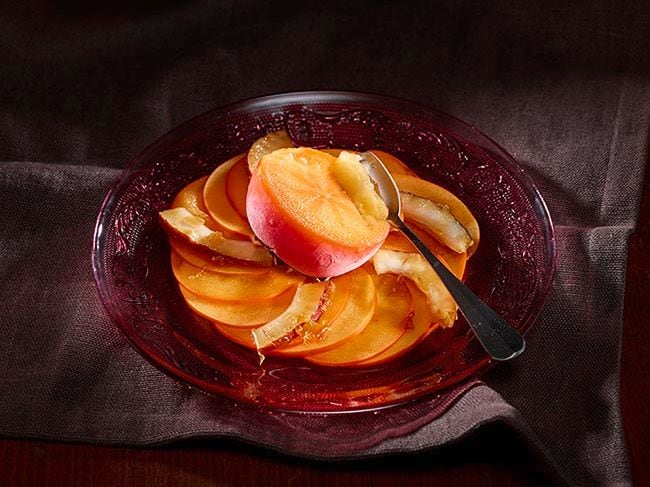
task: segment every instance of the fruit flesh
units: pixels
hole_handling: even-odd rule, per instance
[[[375,269],[378,274],[388,273],[401,275],[410,279],[427,296],[430,308],[435,318],[443,326],[447,327],[452,326],[456,318],[457,310],[457,305],[440,279],[437,274],[424,258],[419,254],[388,250],[382,249],[376,253],[372,260]]]
[[[230,170],[241,157],[241,155],[232,158],[219,166],[213,171],[206,181],[203,190],[203,198],[205,207],[212,218],[220,225],[234,233],[244,237],[253,238],[254,235],[247,221],[239,215],[228,199],[226,191],[227,177]]]
[[[274,350],[278,355],[291,356],[305,356],[331,349],[362,332],[370,321],[374,313],[376,305],[376,293],[374,283],[369,273],[362,267],[342,276],[333,279],[336,282],[349,275],[349,289],[347,298],[339,313],[331,317],[324,316],[316,323],[308,323],[299,332],[302,339],[295,343],[291,343]],[[340,290],[340,284],[336,288]]]
[[[246,197],[250,176],[248,170],[247,159],[242,157],[234,164],[228,172],[226,179],[226,195],[229,202],[242,219],[247,220],[246,209]]]
[[[291,287],[303,281],[304,277],[297,274],[290,274],[278,270],[272,269],[262,274],[257,274],[252,278],[248,275],[214,273],[191,265],[172,251],[171,261],[173,272],[178,282],[192,292],[201,296],[233,301],[254,301],[268,298],[272,298],[281,294]]]
[[[299,285],[290,305],[279,315],[275,318],[262,326],[257,328],[252,331],[253,338],[258,351],[263,351],[266,347],[271,346],[277,341],[288,335],[304,323],[315,320],[315,316],[322,303],[324,295],[328,287],[332,286],[332,283],[323,282],[307,283]]]
[[[313,149],[299,148],[294,149],[281,149],[265,156],[252,176],[247,195],[247,210],[252,228],[259,239],[275,251],[280,258],[299,271],[307,275],[318,277],[328,277],[342,274],[360,266],[379,248],[388,233],[388,222],[364,217],[338,183],[329,170],[336,159],[328,154]]]
[[[186,261],[196,267],[210,271],[229,274],[257,274],[267,272],[269,267],[255,264],[237,259],[232,259],[199,246],[187,241],[187,240],[170,236],[169,241],[171,249]]]
[[[419,197],[424,198],[443,206],[447,207],[456,220],[462,225],[469,235],[471,239],[472,243],[467,249],[467,254],[469,258],[476,250],[480,240],[480,232],[478,224],[471,212],[463,202],[453,194],[445,189],[431,182],[413,176],[401,174],[393,176],[400,191],[412,194]]]
[[[413,312],[409,319],[409,323],[404,332],[397,341],[381,353],[358,363],[365,366],[376,365],[390,361],[405,354],[426,338],[426,337],[439,326],[435,322],[426,297],[413,283],[407,280],[406,284],[411,295],[413,308]]]
[[[427,199],[416,196],[410,193],[402,192],[401,194],[402,206],[404,217],[418,223],[429,230],[444,244],[458,253],[465,253],[473,243],[469,234],[465,228],[456,219],[450,211],[448,207],[433,202]]]
[[[210,229],[205,223],[204,219],[191,213],[187,209],[180,207],[159,212],[159,216],[166,230],[170,233],[186,239],[195,244],[222,255],[229,257],[257,263],[264,265],[271,265],[273,261],[271,254],[264,248],[250,241],[226,238],[220,231]]]
[[[405,284],[392,274],[372,276],[377,292],[377,302],[374,314],[370,322],[362,332],[339,346],[323,353],[307,356],[308,361],[322,365],[345,365],[357,363],[368,359],[382,352],[396,342],[405,331],[408,319],[412,309],[411,296]]]
[[[207,319],[225,324],[234,327],[249,329],[263,324],[276,318],[289,306],[295,293],[295,288],[290,288],[276,297],[263,299],[257,302],[245,301],[228,301],[204,297],[190,291],[181,285],[180,290],[186,302],[193,311]]]
[[[240,255],[227,257],[206,250],[199,240],[171,234],[172,268],[186,302],[196,312],[212,321],[216,329],[230,339],[253,350],[257,349],[252,333],[285,314],[319,319],[288,320],[279,326],[263,348],[263,353],[277,356],[302,357],[325,366],[375,366],[404,355],[439,326],[453,324],[457,307],[440,290],[419,260],[415,249],[402,234],[387,231],[375,246],[368,246],[367,229],[383,217],[362,196],[364,185],[352,171],[336,175],[336,162],[355,159],[354,151],[290,148],[288,136],[281,134],[257,145],[255,153],[229,160],[208,177],[195,181],[181,190],[172,204],[202,219],[208,230],[221,232],[225,238],[252,245],[253,233],[248,221],[256,218],[248,214],[251,186],[258,183],[256,203],[272,203],[257,215],[270,221],[279,216],[290,221],[274,236],[308,266],[301,273],[239,260]],[[373,151],[381,157],[403,191],[447,208],[472,239],[466,253],[452,250],[413,213],[405,213],[407,223],[458,277],[462,277],[467,260],[478,244],[478,225],[462,202],[443,188],[419,179],[403,162],[387,153]],[[303,305],[289,312],[298,287],[309,276],[330,276],[326,274],[309,273],[314,257],[321,269],[331,270],[338,267],[340,274],[332,278],[331,294],[321,293],[316,313],[307,313]],[[266,166],[260,159],[277,159],[284,151],[291,153],[293,158],[288,167],[280,164]],[[403,289],[388,300],[384,280],[399,283],[390,289]],[[372,262],[382,274],[376,276],[371,264],[359,267],[380,248]],[[328,286],[308,280],[307,289]],[[326,209],[334,216],[328,220],[321,217]],[[248,166],[252,162],[254,171],[249,183]],[[309,221],[302,229],[294,224],[303,220]],[[310,304],[315,304],[318,293],[315,289]],[[356,212],[351,221],[347,216],[353,208]],[[314,191],[321,193],[315,197],[304,197]],[[396,253],[387,259],[385,251]],[[346,202],[336,201],[342,194]],[[322,231],[331,232],[323,239]],[[271,149],[283,148],[276,153]]]

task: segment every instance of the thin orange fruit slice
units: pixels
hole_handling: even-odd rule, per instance
[[[412,297],[413,308],[413,312],[410,318],[409,323],[404,332],[397,341],[381,353],[363,361],[358,364],[366,366],[371,365],[376,365],[387,362],[405,354],[412,349],[429,335],[438,325],[433,322],[433,316],[431,312],[425,295],[409,280],[404,280]]]
[[[232,158],[216,168],[208,178],[205,183],[203,191],[203,196],[204,204],[210,216],[220,225],[231,231],[243,236],[253,238],[253,233],[247,221],[239,215],[228,199],[226,191],[226,187],[227,177],[230,170],[243,156],[240,155]]]
[[[286,291],[275,297],[254,302],[246,301],[229,301],[210,299],[192,292],[180,285],[180,291],[189,307],[198,314],[212,321],[217,321],[233,327],[250,329],[272,320],[284,312],[291,302],[295,291],[295,287],[291,287]]]
[[[232,166],[226,177],[226,195],[229,202],[242,219],[247,221],[246,208],[246,198],[250,177],[248,170],[247,159],[242,157]]]
[[[333,348],[361,332],[368,324],[374,313],[376,302],[376,295],[373,280],[365,269],[361,268],[347,274],[332,279],[336,287],[331,296],[331,303],[322,316],[318,321],[304,324],[298,331],[298,337],[290,343],[275,349],[276,355],[289,356],[304,356],[321,352]]]
[[[335,366],[341,366],[355,364],[368,359],[382,352],[396,342],[405,331],[412,309],[411,296],[405,284],[399,280],[397,276],[390,274],[373,276],[377,295],[377,305],[372,320],[361,333],[326,352],[305,357],[309,361],[320,365]]]
[[[303,281],[304,277],[298,274],[285,272],[273,268],[263,274],[229,274],[213,272],[192,265],[183,259],[173,251],[171,257],[172,270],[178,282],[193,293],[209,298],[222,300],[247,302],[276,297]]]
[[[229,274],[257,274],[267,272],[270,267],[255,264],[237,259],[232,259],[217,253],[205,250],[180,238],[170,237],[169,242],[172,249],[181,257],[189,263],[196,267],[210,271]]]

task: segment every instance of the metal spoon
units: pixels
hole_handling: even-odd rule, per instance
[[[364,164],[375,184],[388,209],[388,221],[399,230],[413,243],[434,269],[452,296],[485,350],[496,360],[503,361],[511,359],[522,353],[525,348],[524,338],[501,317],[481,300],[451,272],[440,261],[402,220],[400,216],[401,204],[400,193],[394,180],[379,157],[371,152],[365,152],[360,155]]]

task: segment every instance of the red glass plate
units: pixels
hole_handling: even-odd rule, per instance
[[[545,203],[529,177],[510,155],[478,130],[449,115],[410,102],[376,95],[332,91],[289,93],[243,101],[208,112],[175,128],[141,153],[111,188],[98,215],[94,241],[93,263],[96,282],[106,310],[136,348],[160,369],[198,388],[236,400],[292,411],[347,411],[383,407],[434,393],[475,376],[491,363],[462,318],[452,329],[439,330],[406,356],[374,368],[359,369],[319,367],[299,359],[269,358],[260,366],[257,355],[221,336],[186,307],[171,273],[167,239],[158,222],[157,213],[168,207],[176,193],[189,182],[205,175],[232,156],[246,151],[254,140],[271,131],[286,129],[296,143],[307,146],[347,148],[356,150],[381,149],[399,157],[424,178],[448,188],[466,203],[478,220],[482,235],[478,252],[471,258],[465,282],[515,327],[524,333],[537,317],[549,289],[554,271],[555,248],[552,224]]]

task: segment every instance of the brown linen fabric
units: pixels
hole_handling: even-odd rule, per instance
[[[629,483],[618,400],[618,376],[627,237],[634,227],[648,145],[650,94],[646,45],[650,28],[649,8],[616,2],[586,2],[582,8],[551,0],[531,6],[509,2],[402,2],[378,1],[324,2],[196,2],[178,8],[170,4],[136,10],[119,2],[95,7],[63,1],[58,11],[47,5],[22,4],[0,13],[0,252],[0,435],[130,445],[153,445],[186,438],[235,438],[291,454],[323,458],[360,458],[424,450],[455,441],[487,423],[500,421],[517,432],[569,482],[582,485],[616,485]],[[552,293],[540,318],[528,336],[528,351],[521,357],[488,373],[482,381],[448,393],[444,400],[427,400],[375,414],[317,418],[269,412],[201,394],[173,381],[139,356],[106,316],[94,288],[90,260],[93,225],[104,194],[127,160],[163,133],[188,118],[225,103],[262,94],[301,89],[351,89],[396,95],[439,108],[481,128],[515,156],[538,184],[557,226],[558,266]]]

